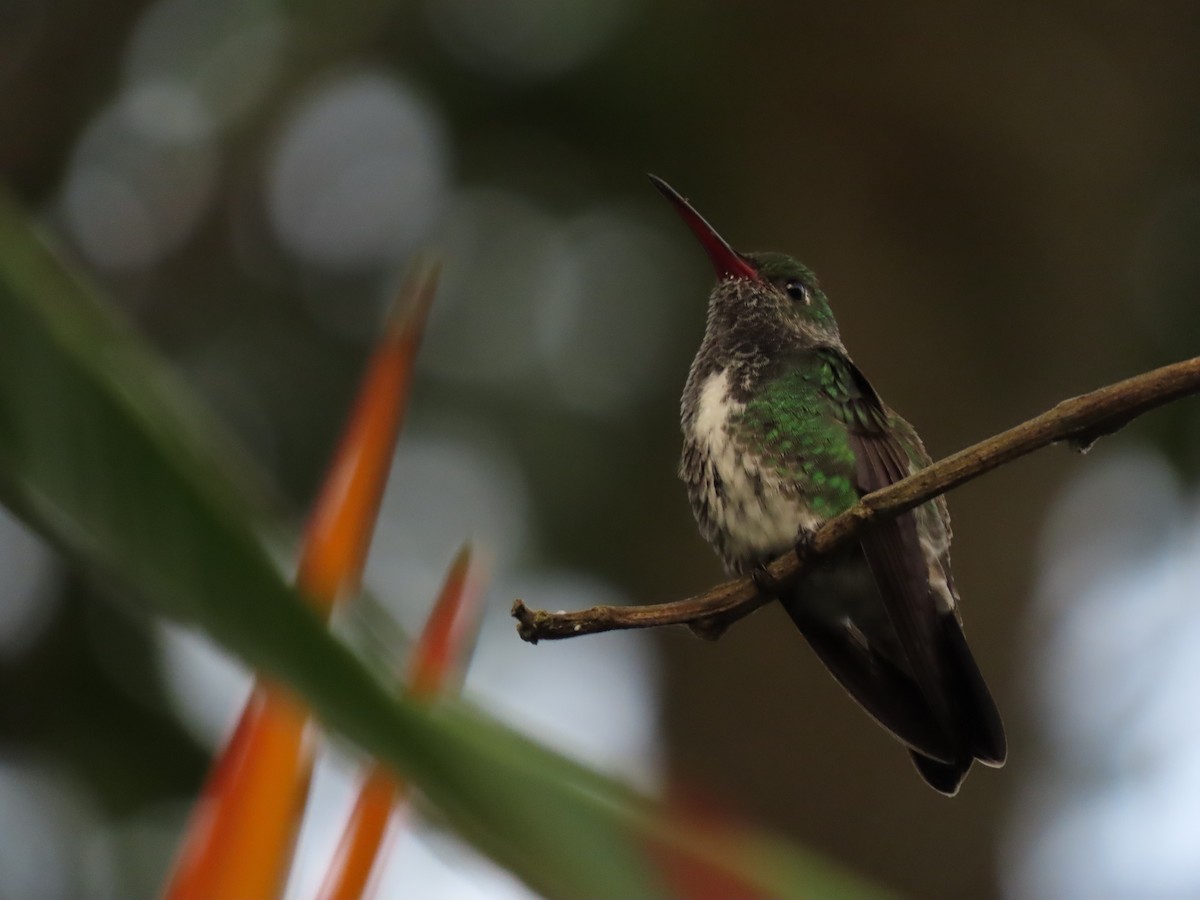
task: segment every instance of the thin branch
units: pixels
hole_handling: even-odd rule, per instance
[[[1052,443],[1065,442],[1085,452],[1098,438],[1115,432],[1141,414],[1182,397],[1200,393],[1200,356],[1151,371],[1083,395],[1062,401],[1041,415],[949,456],[885,488],[864,496],[855,506],[826,521],[807,542],[769,564],[767,573],[783,587],[815,564],[850,543],[874,523],[894,517],[979,476]],[[512,607],[519,635],[531,644],[543,639],[560,639],[608,631],[682,624],[706,638],[717,638],[730,625],[772,599],[761,594],[748,577],[720,584],[699,595],[677,602],[629,607],[601,606],[574,612],[531,611],[520,599]]]

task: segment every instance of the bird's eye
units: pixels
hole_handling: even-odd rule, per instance
[[[806,305],[811,304],[811,297],[808,287],[798,280],[791,280],[786,283],[785,287],[785,291],[791,299],[802,302]]]

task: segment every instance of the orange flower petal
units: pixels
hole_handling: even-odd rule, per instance
[[[328,614],[338,599],[357,592],[398,435],[406,411],[413,367],[440,270],[436,264],[417,265],[399,293],[405,312],[393,315],[362,379],[360,390],[342,439],[310,518],[297,573],[297,586],[308,593],[318,607]]]
[[[164,895],[169,900],[202,900],[222,896],[268,897],[277,895],[286,875],[295,836],[295,826],[307,795],[311,754],[304,737],[307,715],[280,690],[260,686],[255,689],[229,744],[217,760],[191,820],[180,861]]]
[[[307,713],[279,689],[258,685],[228,745],[215,762],[185,836],[179,861],[163,893],[168,900],[203,900],[220,897],[271,897],[280,894],[291,858],[312,771],[312,749],[306,737]],[[338,600],[357,592],[410,392],[414,362],[440,269],[436,264],[417,265],[403,285],[387,328],[367,367],[348,423],[309,520],[296,579],[298,587],[328,616]]]
[[[481,578],[471,578],[471,553],[469,545],[463,545],[450,566],[438,598],[413,653],[408,690],[412,696],[430,700],[443,690],[453,674],[461,669],[461,663],[481,618]],[[319,900],[355,900],[363,896],[381,848],[392,809],[404,798],[405,784],[380,765],[374,765],[365,779],[320,893]]]

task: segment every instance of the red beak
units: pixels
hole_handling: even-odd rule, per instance
[[[729,245],[689,202],[663,180],[652,174],[648,176],[651,182],[670,202],[701,243],[720,279],[741,278],[759,281],[759,275],[755,267]]]

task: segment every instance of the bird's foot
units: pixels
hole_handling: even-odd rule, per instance
[[[750,574],[751,579],[760,594],[777,598],[781,597],[783,585],[781,581],[771,574],[765,563],[759,563],[752,570]]]
[[[802,567],[806,565],[812,559],[813,555],[814,531],[802,528],[798,530],[793,547],[794,552],[798,561]]]

